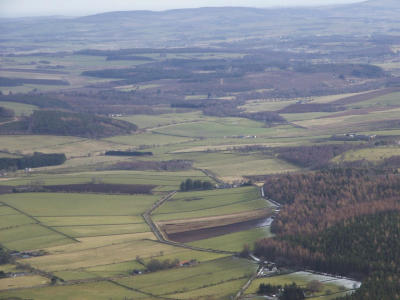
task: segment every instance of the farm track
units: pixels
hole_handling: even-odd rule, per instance
[[[210,171],[206,169],[194,168],[194,169],[199,171],[203,173],[208,177],[209,177],[219,184],[220,185],[224,185],[225,183],[217,177],[217,175]]]
[[[239,291],[236,295],[235,294],[234,300],[238,300],[241,299],[245,292],[250,286],[255,279],[259,276],[262,270],[262,268],[260,264],[257,270],[249,279],[245,284]]]
[[[222,254],[235,255],[235,252],[218,250],[212,249],[208,249],[197,247],[192,246],[181,243],[170,241],[165,238],[161,231],[151,218],[152,213],[159,207],[164,203],[173,197],[177,192],[175,191],[169,194],[158,201],[148,210],[142,215],[145,221],[148,225],[156,237],[159,242],[167,245],[184,248],[196,251],[209,252],[209,253]]]

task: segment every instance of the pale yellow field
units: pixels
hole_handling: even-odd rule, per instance
[[[55,271],[72,270],[97,266],[99,265],[119,263],[134,260],[139,256],[144,258],[158,255],[161,251],[166,254],[174,252],[176,250],[174,247],[161,244],[156,242],[144,240],[134,240],[129,242],[115,243],[94,248],[78,251],[70,251],[58,254],[53,254],[34,258],[24,259],[23,262],[50,272]]]
[[[347,161],[355,161],[364,159],[370,161],[380,161],[393,156],[400,156],[400,147],[396,146],[392,146],[390,147],[382,147],[366,149],[362,149],[354,151],[349,151],[333,159],[334,162]]]
[[[49,283],[49,279],[41,276],[35,275],[31,275],[27,276],[23,276],[12,278],[8,278],[0,279],[0,291],[3,290],[18,288],[25,288],[32,287],[40,285],[44,285]]]
[[[94,140],[84,139],[74,142],[70,142],[66,143],[47,146],[42,148],[38,147],[37,151],[45,153],[65,153],[67,157],[71,157],[92,156],[102,154],[108,150],[125,150],[129,148],[128,146],[118,144],[104,141],[100,140]]]
[[[357,95],[361,95],[362,94],[371,92],[372,91],[368,91],[366,92],[356,93],[352,93],[333,95],[323,96],[317,97],[313,97],[311,98],[311,102],[316,103],[328,103],[344,98]]]
[[[6,149],[11,152],[19,151],[23,153],[32,153],[41,149],[46,149],[57,146],[61,145],[65,145],[82,141],[85,139],[74,137],[69,137],[47,136],[44,135],[42,136],[29,135],[25,136],[11,136],[0,136],[0,150]]]

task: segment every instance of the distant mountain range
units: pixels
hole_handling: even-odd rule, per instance
[[[143,11],[112,12],[76,18],[48,18],[10,19],[0,19],[0,51],[4,52],[11,47],[15,50],[27,50],[33,45],[47,49],[53,48],[52,43],[62,43],[65,50],[89,47],[94,48],[165,47],[210,45],[239,39],[278,38],[283,36],[344,35],[358,35],[391,34],[400,32],[400,26],[398,20],[400,13],[400,1],[394,0],[372,0],[360,3],[325,7],[297,8],[283,8],[265,9],[233,7],[186,9],[163,11],[164,12]]]

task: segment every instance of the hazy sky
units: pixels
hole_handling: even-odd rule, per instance
[[[359,2],[363,0],[0,0],[0,17],[44,16],[47,15],[62,15],[71,16],[92,14],[109,11],[128,10],[162,10],[180,8],[196,7],[215,6],[246,6],[261,7],[280,6],[303,5],[315,5],[334,4]]]

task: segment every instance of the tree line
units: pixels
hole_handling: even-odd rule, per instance
[[[63,164],[66,160],[66,154],[60,153],[47,154],[36,152],[30,156],[26,156],[19,158],[0,158],[0,170],[18,170],[28,168],[35,168],[47,166],[52,166],[59,165]]]
[[[188,191],[197,190],[209,190],[213,188],[213,187],[212,183],[208,181],[194,180],[193,180],[189,178],[182,182],[181,181],[180,187],[180,191],[184,192]]]

